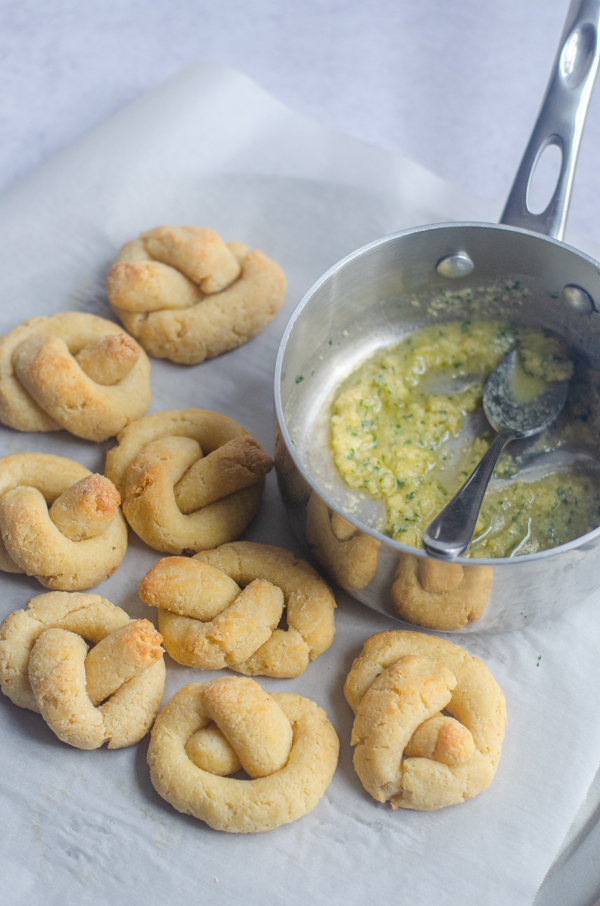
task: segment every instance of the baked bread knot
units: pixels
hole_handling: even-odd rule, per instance
[[[482,616],[490,597],[493,579],[493,569],[487,566],[463,565],[406,554],[402,554],[391,590],[392,603],[399,617],[411,623],[428,628],[446,631],[459,629]]]
[[[306,539],[312,553],[318,563],[341,588],[348,590],[358,590],[366,587],[373,578],[376,572],[379,541],[358,529],[334,511],[313,491],[308,501],[306,529]]]
[[[195,226],[161,226],[141,234],[139,238],[125,244],[108,274],[106,283],[109,300],[116,315],[152,356],[186,364],[195,364],[219,355],[248,341],[268,325],[283,303],[286,289],[285,277],[280,267],[257,249],[249,253],[246,246],[236,242],[226,244],[212,229]]]
[[[355,748],[354,767],[366,790],[379,802],[389,801],[393,808],[432,810],[462,802],[486,789],[494,775],[499,761],[506,720],[505,700],[501,690],[484,664],[456,645],[433,636],[408,631],[386,631],[370,637],[353,665],[345,683],[344,694],[355,715],[351,743]]]
[[[103,441],[115,435],[130,422],[144,415],[150,403],[149,361],[140,346],[117,325],[102,318],[86,313],[66,312],[48,317],[37,317],[28,320],[0,338],[0,421],[7,426],[23,431],[47,432],[64,429],[77,436],[97,442]]]
[[[243,532],[257,511],[264,487],[264,478],[273,466],[272,460],[257,442],[236,421],[216,413],[199,409],[165,411],[148,416],[129,426],[117,437],[118,445],[107,453],[106,473],[120,490],[125,515],[133,530],[149,545],[157,550],[170,554],[194,553],[235,539]]]
[[[328,586],[308,564],[284,549],[251,542],[238,542],[224,545],[215,550],[201,553],[190,559],[175,557],[161,559],[142,580],[139,593],[143,602],[159,608],[159,628],[164,638],[165,648],[174,660],[184,665],[206,669],[230,668],[242,674],[288,678],[300,675],[309,663],[327,650],[333,641],[335,600]],[[286,609],[287,629],[277,628]]]
[[[113,483],[102,475],[94,474],[75,461],[50,454],[22,453],[0,458],[0,570],[35,576],[44,587],[63,590],[78,590],[90,588],[114,573],[124,557],[127,545],[127,527],[119,506],[120,496]]]
[[[16,705],[41,713],[52,730],[63,741],[80,749],[96,749],[108,741],[108,748],[121,748],[138,742],[149,730],[160,706],[165,682],[165,669],[160,635],[148,620],[131,620],[126,612],[98,595],[52,591],[28,601],[27,609],[11,612],[0,626],[0,688]],[[89,651],[84,638],[95,645]]]
[[[314,808],[330,783],[337,765],[339,746],[337,735],[325,712],[310,700],[294,694],[268,694],[252,679],[225,677],[202,684],[192,684],[182,687],[162,710],[153,728],[148,754],[151,780],[158,793],[179,811],[203,820],[212,828],[233,833],[244,833],[270,830],[298,819]],[[226,777],[244,768],[251,780]]]

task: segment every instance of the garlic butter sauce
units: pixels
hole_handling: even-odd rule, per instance
[[[421,547],[421,532],[464,482],[491,443],[493,432],[482,413],[482,399],[486,378],[510,350],[519,348],[519,363],[514,391],[527,402],[549,383],[570,378],[574,369],[562,339],[549,332],[499,321],[472,321],[441,323],[416,332],[363,362],[341,385],[332,404],[331,443],[336,468],[348,485],[386,503],[385,533],[410,546]],[[597,448],[600,431],[599,374],[588,371],[573,380],[567,405],[556,424],[534,440],[509,447],[498,462],[494,481],[486,494],[467,557],[508,557],[551,548],[583,535],[600,524],[600,484],[589,471],[560,467],[527,481],[519,475],[519,459],[525,452],[552,452],[572,442]]]

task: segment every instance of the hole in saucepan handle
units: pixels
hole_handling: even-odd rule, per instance
[[[547,210],[553,198],[559,179],[563,162],[563,152],[558,136],[552,136],[539,153],[528,182],[526,197],[526,205],[529,212],[534,215],[541,214]]]

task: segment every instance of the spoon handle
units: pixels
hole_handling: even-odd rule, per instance
[[[425,529],[422,536],[423,547],[428,554],[438,557],[451,558],[462,555],[471,541],[485,492],[498,459],[504,448],[516,436],[514,432],[502,432],[497,435],[481,460],[464,484],[450,501]]]

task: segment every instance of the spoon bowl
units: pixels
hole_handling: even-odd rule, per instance
[[[488,421],[498,433],[483,458],[460,489],[423,532],[423,547],[429,555],[447,559],[459,556],[466,550],[472,538],[483,499],[498,459],[507,444],[514,440],[532,437],[552,424],[563,408],[567,398],[569,381],[565,380],[551,384],[524,373],[516,349],[506,356],[489,377],[484,391],[483,408]]]
[[[569,381],[566,380],[549,384],[541,379],[529,376],[522,370],[516,349],[506,356],[489,377],[484,391],[483,406],[486,417],[493,428],[499,433],[514,433],[515,438],[527,438],[539,433],[554,421],[566,403]]]

